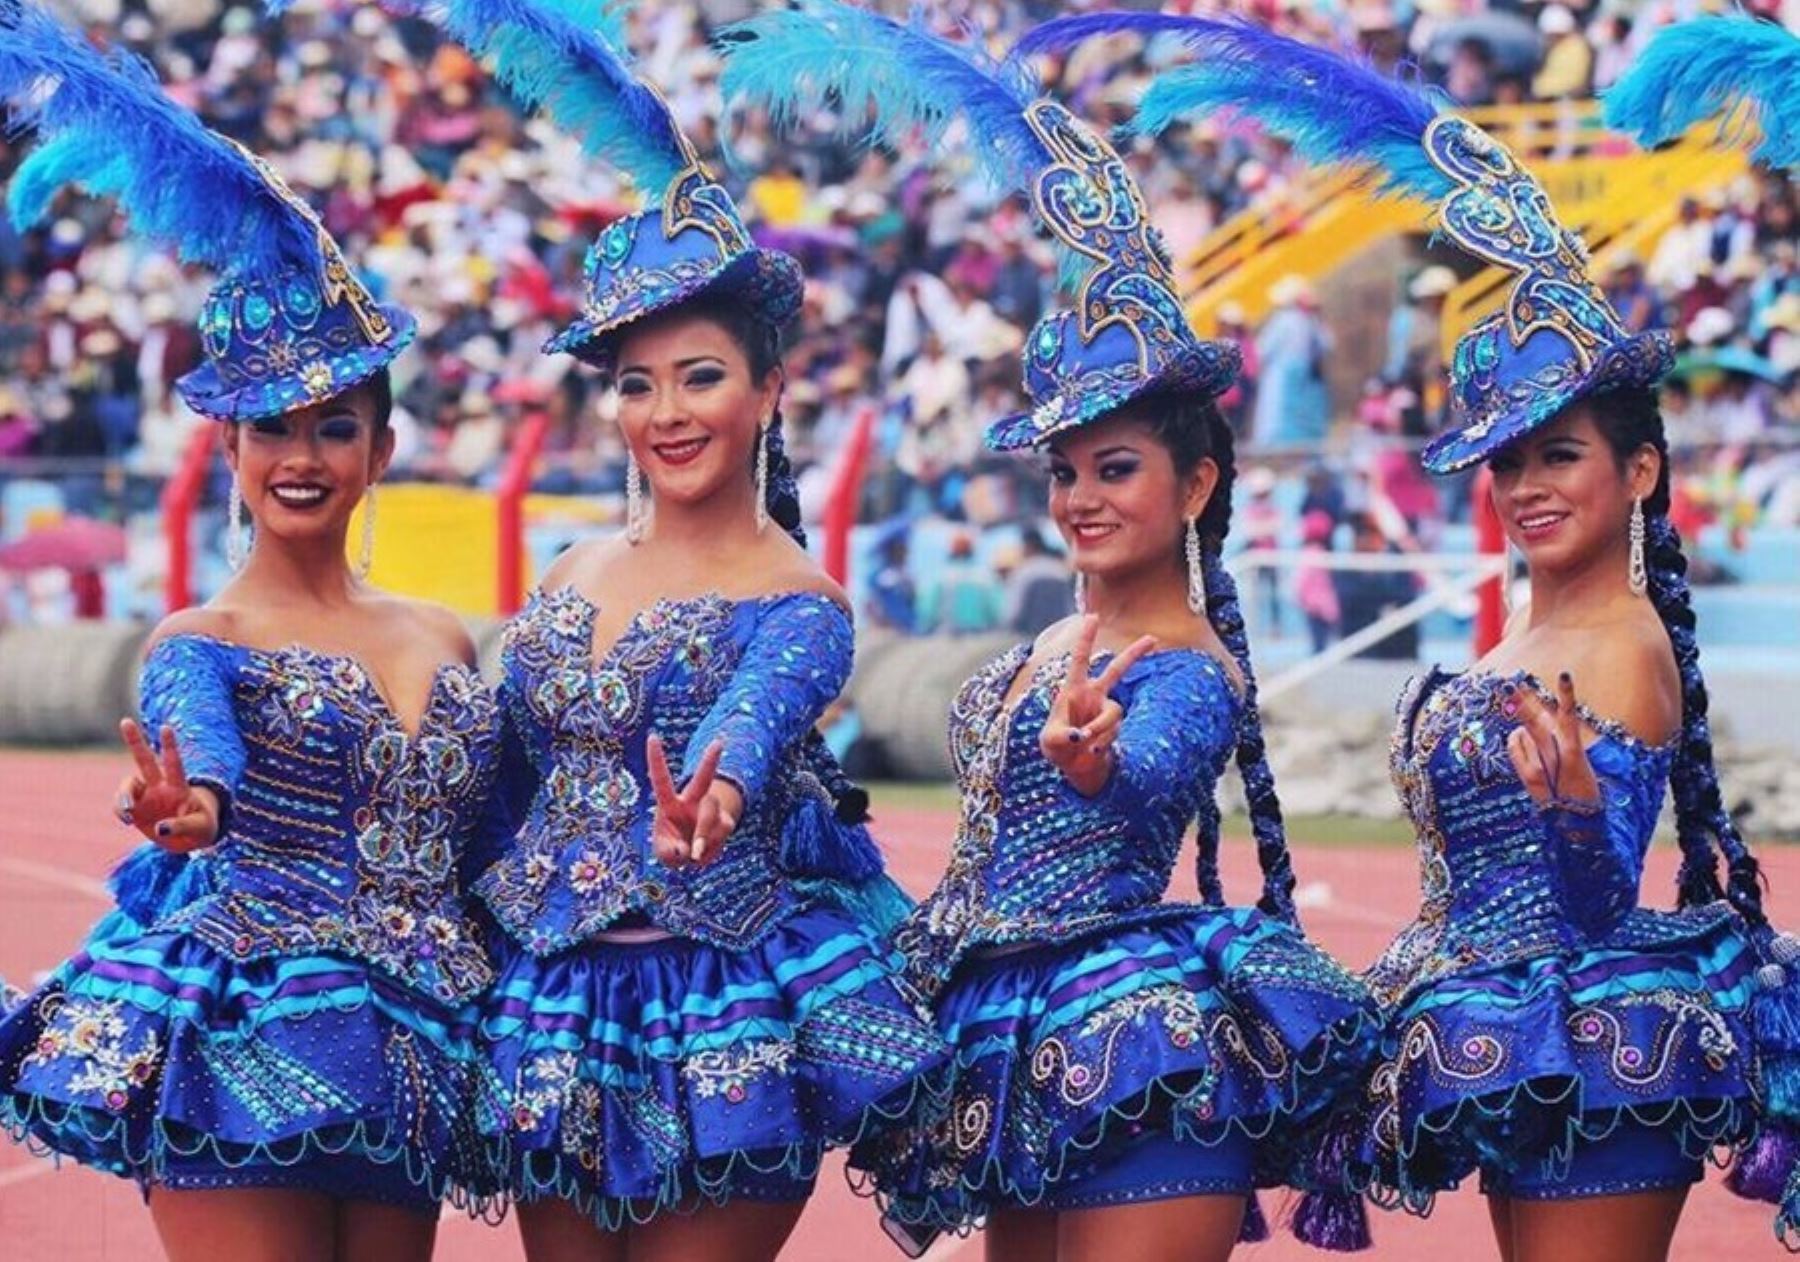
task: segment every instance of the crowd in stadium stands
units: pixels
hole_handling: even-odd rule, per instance
[[[419,349],[398,366],[399,477],[491,483],[524,409],[547,408],[553,421],[540,490],[609,493],[622,484],[623,450],[585,372],[538,349],[577,296],[581,253],[599,226],[631,206],[631,192],[543,123],[523,119],[466,55],[441,41],[426,22],[345,0],[309,4],[277,24],[222,0],[64,0],[99,30],[152,60],[173,94],[217,128],[271,158],[390,295],[421,315]],[[887,536],[869,615],[917,630],[1039,625],[1059,609],[1066,586],[1044,539],[1027,530],[996,570],[981,526],[1034,508],[1039,480],[981,451],[982,424],[1019,405],[1018,354],[1024,333],[1054,295],[1052,261],[1019,203],[998,198],[956,158],[915,152],[854,157],[820,130],[777,145],[763,119],[722,116],[710,30],[757,7],[749,0],[642,4],[629,25],[646,76],[664,88],[686,129],[727,175],[761,238],[800,255],[809,275],[804,330],[790,352],[785,407],[805,501],[816,513],[837,451],[867,407],[880,417],[863,519],[959,523],[933,592],[911,591],[904,528]],[[1245,349],[1246,375],[1223,403],[1249,444],[1246,539],[1318,549],[1428,549],[1441,522],[1466,510],[1466,489],[1428,484],[1408,452],[1442,421],[1440,310],[1457,277],[1423,264],[1405,278],[1384,347],[1346,388],[1324,372],[1340,335],[1308,281],[1284,278],[1256,328],[1229,304],[1217,317]],[[102,461],[152,478],[174,467],[190,427],[169,386],[197,357],[194,317],[207,280],[123,239],[105,204],[69,198],[44,228],[21,235],[0,223],[0,467],[45,469],[48,461]],[[1631,323],[1675,328],[1695,366],[1665,396],[1673,435],[1712,445],[1687,458],[1687,525],[1716,514],[1800,524],[1800,281],[1796,184],[1762,173],[1681,208],[1680,219],[1642,258],[1623,259],[1605,283]],[[1653,26],[1703,8],[1693,0],[1520,4],[1445,0],[1254,0],[1231,8],[1290,34],[1361,51],[1383,66],[1407,61],[1469,105],[1587,97],[1611,83]],[[1277,217],[1303,172],[1281,147],[1237,124],[1203,121],[1128,153],[1177,260],[1246,207]],[[1145,67],[1096,44],[1049,71],[1080,113],[1102,125],[1128,118]],[[1349,630],[1384,593],[1304,568],[1282,581],[1320,638]],[[1005,47],[1028,20],[1075,7],[1032,0],[952,0],[935,7]],[[1273,508],[1276,473],[1305,490]],[[18,158],[0,139],[0,179]]]

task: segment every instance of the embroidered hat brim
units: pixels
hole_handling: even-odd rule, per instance
[[[1143,375],[1135,361],[1126,360],[1086,372],[1030,410],[1009,415],[990,424],[983,437],[989,449],[998,452],[1017,452],[1041,446],[1061,434],[1098,421],[1139,398],[1154,395],[1190,394],[1212,399],[1229,389],[1239,373],[1242,356],[1234,343],[1198,342],[1169,353],[1159,372]]]
[[[1585,372],[1574,355],[1558,356],[1529,374],[1493,383],[1483,393],[1484,417],[1473,423],[1463,424],[1435,438],[1421,452],[1421,463],[1430,474],[1447,475],[1465,471],[1551,422],[1572,405],[1607,391],[1655,386],[1674,366],[1673,342],[1664,330],[1641,332],[1601,350]],[[1540,332],[1533,337],[1551,337],[1555,334]]]
[[[193,412],[219,421],[248,421],[268,418],[333,399],[365,381],[393,362],[415,340],[417,320],[402,307],[384,304],[379,307],[391,330],[384,342],[318,348],[314,354],[298,353],[292,363],[254,377],[246,375],[243,366],[233,363],[222,373],[219,361],[209,357],[175,383],[178,392]]]
[[[543,354],[569,353],[597,367],[608,368],[610,336],[632,324],[706,294],[727,295],[740,300],[778,330],[790,324],[801,311],[805,278],[798,262],[780,251],[757,247],[729,257],[724,256],[661,270],[652,282],[642,284],[621,295],[602,318],[584,314],[544,344]]]

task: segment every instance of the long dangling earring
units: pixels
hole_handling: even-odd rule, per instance
[[[628,447],[625,483],[626,499],[626,535],[628,542],[634,545],[640,542],[644,536],[646,525],[646,514],[641,472],[633,454]]]
[[[755,467],[755,505],[754,510],[756,530],[760,533],[766,528],[769,520],[767,501],[767,488],[769,469],[769,425],[765,424],[759,430],[758,446]]]
[[[1077,572],[1074,579],[1073,590],[1074,602],[1077,613],[1085,614],[1087,610],[1086,589],[1085,575]]]
[[[1646,559],[1646,528],[1642,497],[1634,498],[1629,525],[1630,550],[1628,572],[1629,585],[1633,593],[1641,596],[1647,592],[1648,578]]]
[[[225,547],[228,564],[234,571],[242,568],[247,558],[247,548],[245,539],[243,503],[239,484],[235,473],[231,481],[228,497],[228,526],[225,543]]]
[[[357,572],[359,579],[367,581],[371,572],[373,560],[377,511],[377,500],[376,487],[372,484],[366,492],[363,508],[362,528]]]
[[[1187,571],[1187,603],[1191,612],[1198,616],[1204,614],[1206,609],[1206,594],[1200,537],[1197,518],[1189,518],[1185,535],[1185,555]]]

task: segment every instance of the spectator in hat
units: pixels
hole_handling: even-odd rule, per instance
[[[1234,300],[1220,304],[1215,313],[1219,340],[1228,341],[1237,346],[1241,357],[1241,368],[1238,376],[1227,390],[1217,398],[1217,403],[1237,439],[1248,441],[1259,370],[1256,340],[1250,330],[1244,308]]]
[[[1417,391],[1427,382],[1436,382],[1444,371],[1442,357],[1442,312],[1448,296],[1456,287],[1457,277],[1451,269],[1440,264],[1433,264],[1421,270],[1408,285],[1406,302],[1397,307],[1389,321],[1387,355],[1382,374],[1389,383],[1405,382]]]
[[[1590,95],[1593,75],[1593,49],[1580,30],[1573,13],[1561,4],[1554,3],[1545,7],[1539,15],[1538,26],[1546,41],[1543,64],[1532,82],[1532,95],[1539,100],[1566,100]]]
[[[1613,258],[1607,271],[1604,288],[1608,300],[1618,312],[1627,330],[1636,333],[1665,325],[1662,300],[1655,287],[1648,282],[1642,258],[1634,250],[1620,250]]]
[[[1266,447],[1318,443],[1324,439],[1330,423],[1330,405],[1322,370],[1333,340],[1319,318],[1317,295],[1308,281],[1297,275],[1287,275],[1270,288],[1269,297],[1274,309],[1257,336],[1256,347],[1260,370],[1252,427],[1253,441]]]

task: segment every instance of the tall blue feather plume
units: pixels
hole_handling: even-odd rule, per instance
[[[1272,33],[1247,22],[1116,11],[1054,20],[1034,28],[1013,48],[1009,62],[1043,53],[1065,51],[1091,38],[1127,32],[1143,37],[1174,36],[1200,59],[1158,76],[1142,98],[1132,130],[1155,135],[1188,116],[1223,110],[1243,114],[1290,144],[1302,159],[1314,165],[1362,167],[1387,192],[1408,193],[1435,203],[1452,190],[1451,182],[1426,159],[1420,143],[1425,130],[1448,102],[1431,90],[1387,77],[1363,62]]]
[[[766,107],[777,126],[788,126],[828,105],[837,109],[839,130],[846,135],[862,132],[892,145],[917,129],[934,145],[958,117],[967,125],[973,153],[993,185],[1009,192],[1029,189],[1050,158],[1023,113],[1042,92],[1026,70],[1000,65],[976,46],[953,43],[928,30],[920,10],[906,24],[832,0],[801,0],[796,8],[768,12],[722,29],[718,40],[727,57],[720,88],[727,103],[746,101]]]
[[[1758,161],[1781,167],[1800,166],[1800,39],[1780,26],[1742,16],[1707,16],[1670,26],[1658,32],[1621,79],[1603,94],[1604,116],[1608,127],[1634,135],[1645,146],[1672,140],[1703,119],[1731,113],[1743,101],[1752,104],[1764,138],[1753,153]]]
[[[547,0],[571,19],[582,24],[615,49],[626,49],[626,19],[632,7],[631,0]],[[262,8],[269,17],[282,17],[292,9],[297,0],[263,0]],[[389,13],[414,13],[421,7],[410,0],[386,0],[381,7]]]
[[[59,190],[73,183],[93,195],[113,198],[137,235],[175,251],[187,261],[222,271],[275,268],[318,256],[317,230],[276,194],[245,153],[213,132],[164,93],[149,65],[124,52],[102,53],[78,32],[33,3],[6,3],[0,14],[0,101],[7,104],[11,130],[35,130],[42,143],[21,162],[9,188],[8,213],[17,226],[31,226],[47,214]]]
[[[688,164],[686,144],[663,98],[632,74],[625,57],[600,33],[610,29],[601,7],[591,3],[576,8],[577,0],[444,0],[433,9],[450,35],[477,56],[488,60],[496,77],[526,106],[539,110],[581,143],[584,152],[623,171],[647,198],[656,198]]]

